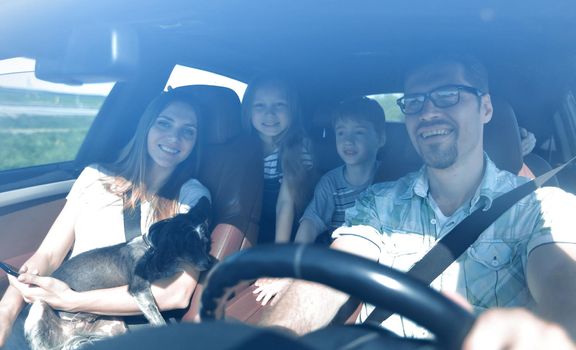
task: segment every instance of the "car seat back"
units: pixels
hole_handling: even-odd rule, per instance
[[[379,171],[376,175],[375,182],[393,181],[405,175],[410,172],[418,170],[422,166],[422,161],[412,144],[410,140],[404,123],[394,122],[386,122],[386,133],[387,137],[385,146],[383,147],[379,158],[382,164]]]
[[[228,88],[204,85],[192,85],[178,88],[187,91],[193,99],[200,103],[203,111],[200,125],[199,168],[198,178],[210,191],[212,198],[213,222],[211,254],[219,260],[239,250],[253,245],[257,236],[261,202],[261,172],[259,166],[261,159],[251,151],[250,139],[241,136],[240,101],[236,93]],[[201,293],[203,288],[202,275],[183,320],[191,320],[196,317]]]
[[[554,168],[545,159],[538,155],[534,153],[530,153],[524,156],[524,162],[531,172],[536,177],[545,173]],[[559,181],[555,175],[544,185],[551,186],[560,187]]]
[[[315,160],[315,166],[320,174],[324,174],[328,171],[342,165],[343,163],[337,152],[335,142],[335,136],[332,124],[332,106],[327,104],[318,107],[313,115],[311,122],[310,136],[315,154],[318,155]]]
[[[502,164],[510,164],[509,168],[501,168],[517,174],[525,165],[533,175],[537,177],[552,169],[552,167],[545,159],[534,153],[530,153],[525,156],[522,156],[521,140],[516,115],[511,105],[507,102],[501,99],[493,98],[494,115],[492,120],[487,126],[487,130],[489,127],[488,135],[485,139],[486,148],[488,153],[497,165]],[[501,129],[516,129],[515,133],[511,131],[506,137],[502,137],[503,134],[497,131]],[[559,186],[558,179],[554,176],[547,183],[548,186]],[[497,149],[505,149],[508,147],[512,148],[505,152],[497,151]]]
[[[498,168],[509,171],[514,174],[518,174],[523,165],[520,134],[516,116],[510,104],[503,99],[492,95],[492,99],[493,113],[492,120],[484,126],[484,148],[486,152]]]

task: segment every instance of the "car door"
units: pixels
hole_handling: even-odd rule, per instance
[[[36,79],[34,74],[35,60],[17,57],[0,61],[0,110],[0,259],[19,268],[37,248],[64,204],[66,196],[81,169],[81,165],[77,160],[77,155],[92,124],[114,84],[89,84],[78,86],[50,83]],[[0,290],[4,290],[8,284],[4,273],[0,273]]]

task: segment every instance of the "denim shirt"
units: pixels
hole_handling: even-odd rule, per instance
[[[467,298],[477,312],[493,307],[506,307],[519,306],[533,308],[535,303],[527,286],[526,275],[527,257],[533,249],[543,244],[555,242],[576,243],[576,197],[555,187],[544,187],[518,202],[482,233],[475,243],[430,285],[437,290],[455,292]],[[373,185],[358,198],[354,207],[347,210],[345,225],[334,231],[333,238],[352,235],[371,241],[380,251],[379,262],[402,271],[407,271],[435,245],[437,240],[441,238],[473,211],[489,209],[494,199],[520,185],[528,180],[497,168],[485,154],[485,168],[483,178],[474,196],[447,219],[443,227],[439,227],[438,220],[429,193],[427,173],[425,167],[396,181]],[[416,327],[407,320],[394,315],[382,324],[400,335],[412,337],[428,337],[428,333],[420,327]],[[371,311],[372,307],[365,304],[359,318],[362,322]]]

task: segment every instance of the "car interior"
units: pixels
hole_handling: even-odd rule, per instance
[[[244,87],[252,77],[263,72],[278,72],[293,79],[300,93],[306,130],[312,142],[321,174],[340,165],[330,121],[331,106],[345,98],[355,96],[380,96],[386,115],[386,144],[377,156],[383,165],[376,181],[392,181],[423,165],[409,140],[402,119],[392,118],[396,98],[401,96],[403,74],[410,65],[427,55],[460,52],[473,53],[485,63],[489,72],[494,115],[485,129],[484,141],[486,152],[499,168],[518,174],[525,164],[536,177],[576,155],[576,41],[572,33],[576,19],[576,6],[567,0],[549,3],[535,1],[502,3],[494,0],[479,4],[442,1],[438,4],[426,1],[385,3],[375,0],[364,0],[337,4],[330,1],[260,1],[238,2],[223,0],[208,1],[156,0],[146,2],[101,0],[97,2],[60,0],[49,1],[0,1],[0,89],[36,98],[31,85],[16,85],[9,78],[24,70],[3,64],[22,57],[36,62],[31,73],[37,79],[65,88],[110,84],[110,90],[97,98],[102,103],[96,108],[75,149],[68,158],[0,166],[0,260],[20,267],[36,249],[65,203],[65,198],[79,172],[89,164],[113,161],[132,134],[143,110],[153,97],[166,89],[180,88],[202,103],[203,117],[200,123],[198,178],[212,194],[212,255],[220,261],[237,252],[256,246],[262,202],[262,163],[241,123],[241,102],[243,90],[208,81],[170,82],[176,66],[186,66],[232,79]],[[255,300],[249,278],[227,293],[226,317],[254,324],[258,322],[262,308]],[[184,322],[198,322],[206,280],[204,274],[183,317]],[[547,183],[576,194],[576,167],[571,165]],[[535,134],[537,144],[530,154],[522,155],[519,126]],[[0,126],[15,120],[10,108],[21,106],[0,96]],[[15,157],[21,150],[6,140],[4,158]],[[9,281],[0,271],[0,291],[4,291]],[[20,135],[25,132],[6,129],[5,135]],[[34,102],[24,107],[48,108]],[[40,145],[34,155],[51,147]]]

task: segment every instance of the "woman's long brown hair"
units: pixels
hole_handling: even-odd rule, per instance
[[[197,173],[197,168],[201,134],[201,117],[202,113],[200,105],[186,92],[177,88],[161,94],[154,99],[143,112],[133,137],[123,149],[115,162],[103,166],[113,174],[105,183],[107,190],[124,198],[124,206],[128,208],[134,208],[138,202],[149,201],[152,210],[153,222],[174,216],[178,210],[178,198],[180,189],[184,183]],[[147,144],[148,132],[161,112],[169,105],[176,102],[185,103],[193,109],[197,117],[199,133],[194,148],[189,156],[177,166],[166,182],[157,193],[150,193],[147,188],[146,181],[146,171],[150,168],[152,160],[148,155]]]

